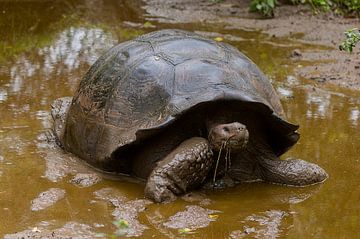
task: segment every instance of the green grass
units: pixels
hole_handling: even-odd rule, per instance
[[[307,4],[311,5],[316,14],[320,11],[328,11],[333,10],[336,14],[351,15],[355,15],[360,16],[360,0],[286,0],[287,2],[295,5],[302,4]],[[250,4],[250,12],[258,12],[262,15],[266,17],[273,17],[275,8],[277,3],[276,0],[252,0]]]

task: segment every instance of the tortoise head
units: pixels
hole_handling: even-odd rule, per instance
[[[218,151],[223,147],[229,148],[233,151],[238,151],[242,149],[247,145],[249,138],[249,133],[245,125],[238,122],[231,122],[233,123],[219,124],[212,124],[208,130],[209,133],[208,138],[211,146],[213,150]]]

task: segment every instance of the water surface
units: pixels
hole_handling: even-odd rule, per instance
[[[72,95],[82,77],[92,63],[105,51],[113,45],[149,31],[165,28],[179,28],[197,32],[210,37],[221,37],[248,55],[271,79],[282,100],[288,119],[301,125],[300,129],[301,141],[283,157],[297,157],[319,164],[329,173],[330,177],[324,184],[305,188],[292,188],[260,183],[239,185],[235,188],[214,192],[206,191],[206,196],[211,202],[201,207],[217,211],[208,226],[196,230],[187,238],[265,238],[352,238],[360,232],[360,174],[359,150],[360,110],[360,92],[319,85],[311,80],[293,77],[294,68],[307,64],[317,64],[313,62],[292,61],[288,57],[294,48],[306,49],[323,47],[302,44],[293,39],[273,39],[259,32],[240,29],[225,30],[221,25],[189,24],[185,25],[147,22],[139,1],[115,1],[97,2],[93,1],[39,2],[0,2],[0,93],[0,236],[38,227],[60,228],[69,221],[89,225],[95,232],[112,233],[115,229],[112,223],[114,206],[96,198],[94,192],[107,187],[113,188],[130,200],[143,197],[143,184],[129,180],[114,180],[106,179],[90,187],[81,188],[68,182],[76,172],[87,172],[92,171],[74,158],[44,144],[44,135],[51,126],[50,105],[55,98]],[[198,202],[188,202],[180,199],[174,203],[162,205],[149,205],[146,211],[139,213],[139,222],[148,228],[143,232],[143,237],[172,238],[180,236],[178,230],[166,227],[164,223],[177,212],[184,210],[186,206],[203,204]],[[65,189],[65,196],[52,206],[40,211],[31,211],[31,201],[50,188]]]

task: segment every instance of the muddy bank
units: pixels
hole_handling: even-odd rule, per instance
[[[343,87],[360,90],[360,81],[357,79],[360,74],[360,52],[358,48],[351,54],[339,51],[338,46],[344,37],[343,32],[358,25],[360,20],[353,18],[346,18],[339,16],[335,16],[331,13],[315,15],[309,6],[299,6],[281,5],[276,8],[275,14],[275,18],[269,19],[261,19],[259,15],[255,13],[249,13],[249,1],[225,0],[220,3],[216,3],[206,0],[197,1],[183,0],[145,0],[146,4],[145,8],[148,20],[155,20],[164,23],[194,23],[199,22],[207,24],[222,24],[225,29],[233,29],[258,30],[269,35],[272,39],[279,38],[284,38],[305,44],[319,45],[323,47],[315,49],[301,49],[296,51],[294,55],[284,56],[298,66],[295,72],[299,76],[313,80],[317,83],[323,84],[328,83],[337,85]],[[302,64],[299,62],[305,62],[308,64]]]

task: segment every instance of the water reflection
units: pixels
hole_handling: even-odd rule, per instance
[[[0,88],[0,103],[1,103],[7,100],[7,91],[4,89]]]
[[[108,49],[116,43],[109,33],[106,33],[101,29],[76,28],[72,27],[60,33],[54,43],[49,46],[40,49],[30,55],[26,54],[22,54],[14,63],[10,70],[10,77],[9,88],[11,92],[15,93],[21,90],[27,91],[33,93],[37,90],[47,91],[46,81],[51,80],[57,85],[61,81],[56,81],[58,76],[64,77],[66,74],[68,77],[65,83],[73,89],[79,81],[78,77],[74,77],[73,73],[82,65],[89,66],[103,53],[104,49]],[[38,87],[33,87],[32,84],[39,80],[42,82]],[[32,77],[37,77],[35,82]]]
[[[308,118],[319,118],[317,117],[323,118],[328,117],[332,118],[332,113],[330,110],[331,104],[331,94],[321,92],[317,91],[308,91],[307,94],[307,98],[306,102],[308,106],[306,114]]]
[[[354,108],[352,109],[351,109],[349,118],[353,125],[356,126],[358,125],[360,116],[360,112],[359,108]]]
[[[72,95],[79,81],[88,68],[102,53],[113,45],[139,33],[138,29],[122,28],[122,21],[142,23],[142,17],[135,14],[141,7],[141,1],[77,1],[55,2],[44,1],[33,3],[21,3],[15,2],[7,3],[7,19],[0,17],[0,23],[12,19],[19,24],[12,26],[0,24],[0,30],[9,34],[0,36],[0,51],[3,42],[17,49],[10,57],[5,54],[7,58],[0,66],[0,177],[0,235],[33,228],[41,222],[51,224],[51,228],[61,228],[73,221],[87,224],[86,229],[110,233],[115,230],[111,222],[116,218],[114,205],[96,198],[93,193],[103,188],[112,188],[132,201],[143,196],[143,185],[139,183],[105,180],[85,188],[79,188],[68,181],[74,174],[95,172],[70,155],[48,145],[45,133],[51,125],[51,119],[49,114],[50,104],[57,97]],[[178,231],[164,227],[164,222],[177,213],[186,210],[187,205],[198,205],[210,210],[219,210],[218,218],[204,228],[196,230],[189,238],[228,238],[231,232],[239,230],[249,232],[254,237],[272,237],[308,238],[313,235],[323,238],[341,234],[350,237],[358,231],[360,211],[357,205],[360,193],[358,187],[360,180],[356,173],[360,170],[358,155],[360,146],[358,141],[360,98],[358,94],[345,92],[341,89],[327,90],[316,88],[311,82],[291,76],[291,62],[284,57],[291,51],[291,44],[278,42],[274,43],[256,31],[224,30],[222,26],[188,25],[165,25],[158,26],[192,29],[211,37],[223,36],[249,55],[265,72],[273,77],[276,88],[283,98],[286,113],[291,121],[300,124],[301,141],[285,156],[299,157],[319,164],[329,172],[331,178],[321,187],[297,189],[264,184],[241,185],[236,188],[217,192],[205,192],[206,198],[199,201],[184,201],[180,199],[172,204],[150,206],[135,218],[149,229],[143,232],[145,238],[179,236]],[[54,187],[66,189],[65,199],[38,213],[30,212],[30,201],[42,192]],[[335,222],[329,227],[329,221]]]
[[[293,91],[291,89],[279,86],[276,90],[279,95],[287,98],[292,98],[293,96]]]

